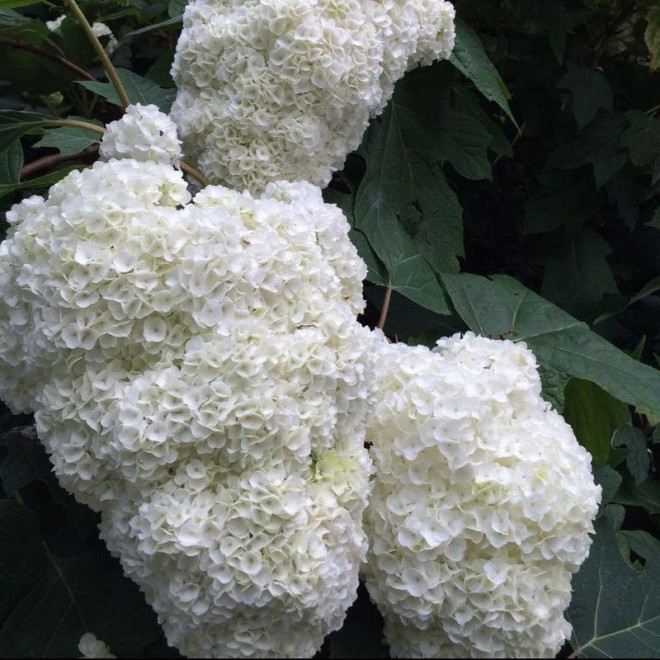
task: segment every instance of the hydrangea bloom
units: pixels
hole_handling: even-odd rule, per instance
[[[228,0],[194,0],[187,5],[172,71],[179,92],[170,113],[178,125],[186,156],[193,159],[209,181],[259,193],[268,182],[284,179],[292,181],[306,180],[324,187],[334,170],[340,169],[348,152],[358,147],[370,117],[380,112],[392,94],[394,82],[412,67],[448,57],[454,44],[453,5],[441,0]]]
[[[10,209],[8,238],[0,245],[0,396],[16,411],[35,411],[36,425],[62,486],[102,515],[101,534],[157,612],[170,643],[192,657],[312,656],[328,632],[340,626],[357,590],[359,566],[367,548],[361,520],[367,501],[371,463],[364,445],[369,387],[372,377],[370,342],[381,340],[354,321],[363,304],[360,287],[366,269],[348,238],[348,224],[338,208],[323,203],[320,190],[305,182],[270,184],[260,198],[219,187],[207,187],[192,200],[180,171],[165,163],[129,158],[99,161],[86,171],[72,173],[51,188],[48,200],[34,196]],[[111,127],[106,156],[118,155],[135,123],[130,112],[121,125]],[[146,142],[137,137],[130,155],[144,158]],[[163,123],[152,116],[144,133]]]
[[[571,576],[587,556],[601,489],[593,483],[588,452],[578,444],[568,424],[540,398],[540,382],[533,354],[521,343],[491,340],[469,334],[442,339],[434,350],[395,344],[380,348],[376,389],[378,396],[367,434],[376,471],[374,490],[365,516],[370,545],[365,571],[368,590],[386,619],[385,632],[393,654],[400,657],[554,657],[571,630],[563,615],[571,597]]]
[[[147,105],[136,104],[128,106],[121,119],[108,124],[100,148],[100,156],[106,160],[113,158],[121,159],[129,157],[137,161],[164,163],[177,165],[182,156],[181,145],[174,122],[153,104]]]

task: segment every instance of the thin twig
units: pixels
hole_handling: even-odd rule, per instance
[[[94,144],[75,154],[64,155],[60,154],[51,154],[40,158],[26,165],[21,169],[20,178],[23,179],[31,176],[42,170],[50,169],[60,163],[94,156],[98,154],[99,144]]]
[[[381,311],[380,316],[377,327],[382,330],[384,327],[389,309],[391,299],[392,291],[392,287],[393,286],[389,285],[386,290],[383,305]]]
[[[75,0],[64,0],[70,8],[84,31],[101,62],[107,75],[113,86],[119,98],[121,104],[124,109],[130,105],[130,100],[119,78],[115,69],[103,47],[84,14],[78,6]]]
[[[208,184],[208,182],[202,174],[197,170],[188,164],[184,162],[180,162],[179,166],[184,173],[192,177],[198,181],[202,187],[206,187]]]
[[[50,60],[61,66],[70,70],[80,77],[90,81],[97,81],[94,77],[86,71],[67,59],[32,44],[26,41],[9,37],[0,36],[0,42],[15,48],[31,52],[42,57]]]

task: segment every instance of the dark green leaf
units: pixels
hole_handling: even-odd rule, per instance
[[[20,183],[20,174],[23,163],[23,151],[19,140],[17,138],[4,149],[0,152],[0,185],[12,185]]]
[[[612,271],[606,258],[612,251],[608,243],[591,229],[583,227],[576,233],[565,237],[562,243],[555,249],[547,260],[542,287],[542,295],[570,312],[578,311],[580,305],[601,300],[607,294],[617,294],[618,292]]]
[[[611,442],[612,447],[624,447],[627,449],[626,464],[637,485],[638,485],[647,479],[649,474],[650,461],[646,439],[643,433],[638,429],[628,424],[615,432]]]
[[[622,482],[622,477],[618,471],[608,465],[595,465],[593,471],[595,482],[602,487],[602,499],[601,506],[605,506],[613,500]]]
[[[572,427],[578,440],[591,454],[596,463],[602,465],[607,463],[613,435],[617,429],[630,421],[630,415],[627,406],[613,397],[593,382],[581,379],[571,378],[565,387],[565,403],[563,414],[566,420]]]
[[[660,481],[652,479],[648,479],[639,484],[635,484],[634,480],[630,477],[626,477],[623,481],[619,490],[612,500],[616,502],[628,506],[636,506],[645,508],[649,513],[654,514],[660,513]]]
[[[443,282],[458,313],[473,331],[486,336],[508,338],[526,342],[540,362],[570,376],[593,381],[616,398],[632,405],[643,405],[660,414],[660,372],[636,361],[593,332],[584,324],[508,276],[493,276],[492,280],[480,276],[464,274],[442,274]]]
[[[8,451],[6,456],[0,465],[0,477],[6,495],[13,495],[26,485],[36,481],[48,481],[52,479],[52,466],[36,435],[35,426],[24,426],[13,429],[5,434],[0,439],[0,445],[7,447]]]
[[[590,69],[570,63],[568,64],[568,72],[558,81],[558,87],[569,88],[573,101],[573,108],[577,124],[580,130],[594,118],[599,108],[611,111],[613,98],[612,90],[604,75],[596,69]]]
[[[619,530],[616,535],[623,538],[626,542],[629,548],[638,555],[647,561],[655,556],[660,556],[660,540],[643,530]]]
[[[626,162],[626,154],[617,144],[618,137],[622,134],[625,124],[620,116],[600,111],[594,120],[589,123],[576,138],[561,143],[547,161],[547,165],[560,169],[574,169],[586,164],[593,164],[594,174],[597,189],[605,184]]]
[[[187,4],[187,0],[170,0],[168,7],[168,15],[173,18],[178,17],[182,15]]]
[[[39,521],[36,515],[28,508],[11,500],[0,500],[0,565],[0,617],[4,618],[9,608],[13,607],[40,579],[47,566],[47,560],[39,528]]]
[[[600,196],[596,193],[592,176],[588,170],[585,169],[568,174],[564,172],[554,174],[542,180],[543,186],[538,194],[529,200],[524,207],[524,234],[544,233],[563,226],[570,230],[575,230],[587,222],[594,214],[600,206]]]
[[[622,557],[617,544],[614,531],[606,518],[600,518],[595,522],[596,534],[589,556],[572,580],[574,595],[566,616],[573,627],[572,642],[576,655],[584,657],[619,657],[656,658],[660,652],[660,555],[652,557],[641,572],[630,566]]]
[[[635,110],[630,110],[625,115],[631,125],[622,133],[620,141],[621,146],[627,148],[630,153],[630,158],[635,165],[643,166],[648,164],[660,154],[660,120],[643,112]]]
[[[155,104],[162,112],[168,112],[173,101],[176,90],[165,90],[146,78],[126,69],[117,68],[117,74],[132,104],[140,104],[144,105]],[[121,105],[118,95],[112,84],[87,81],[77,81],[81,85],[115,105]]]
[[[0,0],[0,10],[6,10],[11,9],[38,4],[42,1],[40,0]]]
[[[10,614],[0,630],[0,647],[7,657],[40,658],[72,658],[78,656],[77,643],[84,632],[91,632],[107,643],[113,653],[119,657],[142,657],[144,649],[163,637],[154,612],[147,606],[136,585],[123,576],[121,568],[102,545],[98,546],[65,560],[49,554],[50,570]]]
[[[33,145],[36,147],[48,147],[57,149],[63,155],[70,155],[78,153],[91,145],[99,142],[101,137],[99,133],[81,128],[72,126],[64,126],[55,128],[46,129],[42,138]]]
[[[460,19],[456,19],[455,24],[456,34],[455,45],[449,61],[464,75],[473,82],[486,99],[494,102],[506,113],[518,130],[520,130],[507,102],[511,96],[496,69],[486,54],[482,43],[477,33]]]
[[[0,149],[4,149],[10,145],[18,138],[28,132],[36,129],[40,129],[51,119],[41,114],[32,112],[22,111],[0,111]]]

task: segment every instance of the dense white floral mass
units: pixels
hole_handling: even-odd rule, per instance
[[[169,116],[159,110],[157,106],[152,104],[148,105],[135,104],[127,107],[123,116],[119,119],[108,124],[99,150],[101,157],[107,160],[114,158],[131,158],[139,161],[165,163],[177,165],[182,156],[181,143],[177,135],[177,127]]]
[[[367,434],[376,471],[374,488],[364,520],[371,544],[365,569],[368,590],[385,618],[385,633],[394,656],[403,657],[554,657],[571,630],[563,615],[571,596],[571,576],[587,556],[600,496],[600,486],[594,485],[588,452],[578,444],[569,426],[540,396],[541,387],[534,356],[522,343],[491,340],[468,333],[440,340],[434,350],[397,344],[380,347],[376,379],[377,398]]]
[[[392,94],[395,82],[410,68],[449,57],[454,43],[454,7],[444,0],[228,0],[194,0],[186,6],[183,30],[178,41],[172,72],[179,92],[170,112],[178,126],[186,156],[196,162],[209,181],[259,193],[268,182],[284,179],[291,181],[305,180],[324,187],[334,171],[340,169],[347,154],[358,147],[370,117],[380,113]]]
[[[348,223],[337,207],[323,203],[320,190],[307,182],[270,184],[260,198],[219,187],[207,187],[192,200],[181,172],[164,162],[111,158],[84,171],[72,173],[51,188],[48,199],[34,196],[13,207],[7,215],[11,227],[0,249],[0,396],[16,411],[34,411],[38,430],[62,486],[102,515],[101,534],[156,610],[170,644],[192,657],[312,656],[328,632],[339,627],[356,594],[359,567],[367,549],[361,522],[369,491],[370,459],[364,446],[373,342],[383,341],[354,320],[363,305],[360,286],[366,269],[348,237]],[[121,125],[110,128],[106,156],[120,154],[133,125],[130,112]],[[159,125],[158,117],[138,127],[131,155],[145,155],[143,136]]]

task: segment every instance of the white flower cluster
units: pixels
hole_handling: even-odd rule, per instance
[[[359,567],[368,545],[360,520],[367,503],[371,463],[364,445],[369,386],[373,379],[370,342],[380,340],[354,321],[362,307],[361,284],[366,269],[348,238],[348,224],[338,208],[323,203],[319,189],[307,183],[269,185],[260,199],[221,187],[207,187],[192,200],[180,171],[165,163],[112,158],[123,153],[124,140],[103,144],[107,161],[71,174],[51,188],[48,200],[34,196],[13,207],[7,217],[12,227],[0,248],[0,396],[16,411],[34,411],[38,430],[62,486],[102,515],[101,534],[157,612],[170,644],[192,657],[312,656],[329,631],[339,627],[356,594]],[[135,114],[129,110],[123,127],[112,127],[111,136],[133,132]],[[137,138],[133,155],[143,158],[145,142]]]
[[[128,106],[121,119],[108,124],[100,148],[100,156],[107,160],[111,158],[130,158],[143,162],[167,163],[173,165],[177,165],[182,157],[181,144],[177,134],[177,128],[173,121],[153,104],[147,105],[136,104]]]
[[[601,489],[593,483],[588,452],[578,444],[568,424],[542,400],[534,355],[522,344],[467,335],[441,339],[434,350],[395,344],[380,348],[376,380],[377,399],[367,434],[377,474],[365,519],[370,545],[365,571],[368,590],[386,620],[385,632],[393,654],[399,657],[554,657],[571,630],[563,615],[571,597],[571,576],[587,556]]]
[[[444,0],[228,0],[194,0],[186,6],[183,30],[178,41],[172,72],[179,91],[170,113],[178,126],[187,158],[193,159],[209,181],[259,193],[268,182],[305,180],[321,186],[329,182],[333,171],[341,168],[347,154],[358,146],[371,116],[379,114],[393,93],[394,83],[410,68],[448,57],[454,45],[454,7]]]

